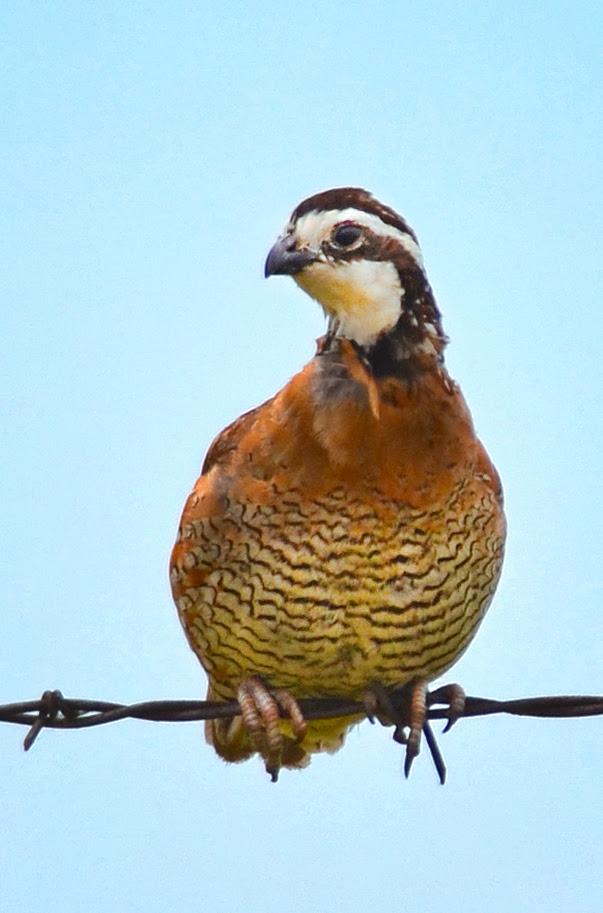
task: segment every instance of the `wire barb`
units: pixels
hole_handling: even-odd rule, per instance
[[[39,704],[39,708],[38,715],[24,739],[24,750],[27,751],[31,748],[42,729],[47,725],[51,725],[52,721],[56,718],[61,710],[61,701],[63,696],[59,690],[54,691],[46,690],[42,695]]]

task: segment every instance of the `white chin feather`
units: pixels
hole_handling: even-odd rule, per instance
[[[300,287],[319,302],[329,316],[334,319],[338,327],[337,334],[350,339],[362,346],[372,345],[380,334],[393,328],[400,316],[403,292],[398,273],[393,263],[386,261],[353,260],[334,263],[317,261],[293,277]]]

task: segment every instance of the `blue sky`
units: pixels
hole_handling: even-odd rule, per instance
[[[230,420],[275,392],[309,359],[323,324],[319,309],[286,279],[262,279],[264,256],[293,205],[329,185],[361,184],[404,213],[418,234],[451,343],[447,357],[505,485],[509,531],[507,562],[497,598],[473,645],[451,674],[472,694],[502,698],[561,693],[603,693],[601,598],[601,128],[601,9],[599,3],[278,3],[24,2],[0,8],[0,221],[3,239],[0,267],[0,548],[4,601],[0,642],[1,702],[30,699],[55,686],[69,696],[121,700],[204,697],[206,681],[180,630],[167,583],[167,561],[181,509],[211,438]],[[20,729],[1,726],[0,908],[18,913],[142,911],[356,911],[421,909],[429,913],[599,911],[602,889],[602,722],[489,719],[462,722],[440,742],[450,773],[442,789],[424,752],[405,783],[400,752],[387,731],[365,724],[351,733],[345,749],[271,785],[257,760],[226,767],[204,743],[201,726],[126,722],[89,731],[44,733],[30,754],[22,754]]]

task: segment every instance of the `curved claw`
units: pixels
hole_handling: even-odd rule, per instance
[[[275,694],[275,699],[279,707],[289,716],[294,734],[297,742],[301,742],[306,734],[307,728],[307,724],[296,699],[291,693],[284,689],[279,689]]]
[[[430,707],[433,704],[447,704],[449,709],[447,722],[443,732],[448,732],[457,720],[464,714],[466,698],[464,690],[457,684],[452,683],[441,687],[428,694],[428,703]]]
[[[444,785],[446,780],[446,766],[434,735],[428,720],[426,720],[423,729],[424,736],[432,757],[441,786]]]

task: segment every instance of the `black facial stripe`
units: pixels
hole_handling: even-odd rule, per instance
[[[343,187],[321,192],[310,197],[299,204],[292,214],[290,221],[294,224],[299,219],[312,212],[336,211],[354,208],[380,218],[385,223],[409,235],[418,244],[417,238],[413,231],[403,218],[392,209],[374,198],[371,194],[361,188],[349,187]]]
[[[411,253],[395,238],[376,234],[364,227],[364,241],[358,246],[347,250],[334,244],[328,239],[323,242],[322,249],[331,259],[338,261],[366,260],[375,261],[392,262],[401,276],[408,271],[418,271],[423,274],[422,268]]]

